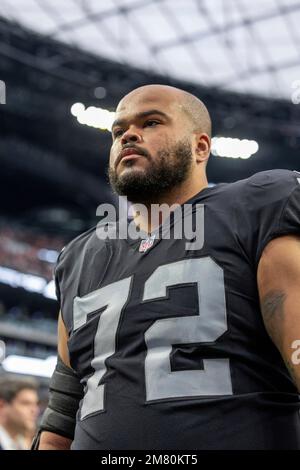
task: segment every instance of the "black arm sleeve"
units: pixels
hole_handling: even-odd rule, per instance
[[[83,387],[80,382],[78,375],[69,367],[65,365],[58,356],[58,361],[50,382],[49,391],[49,403],[43,415],[39,429],[32,448],[37,450],[39,441],[39,437],[42,431],[47,431],[72,439],[74,438],[74,434],[76,421],[76,414],[79,407],[79,403],[83,396]]]

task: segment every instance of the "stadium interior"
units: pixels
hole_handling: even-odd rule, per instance
[[[265,1],[253,14],[247,2],[239,2],[239,9],[230,0],[227,14],[219,1],[216,16],[208,2],[135,1],[81,1],[66,2],[70,7],[59,7],[52,1],[13,2],[6,0],[0,3],[0,78],[6,101],[0,104],[0,339],[0,371],[36,376],[45,391],[55,363],[58,307],[53,279],[53,269],[59,252],[68,241],[97,223],[96,208],[103,202],[117,203],[108,184],[106,170],[111,137],[108,124],[99,121],[111,117],[120,98],[138,86],[153,83],[163,83],[183,88],[202,99],[210,111],[213,123],[214,150],[208,164],[209,183],[214,184],[246,178],[256,172],[276,168],[296,169],[299,165],[300,125],[300,93],[293,99],[300,76],[300,37],[298,27],[300,16],[300,1]],[[267,39],[261,36],[262,28],[268,31]],[[194,14],[198,19],[198,27],[191,19]],[[244,38],[244,46],[240,47],[240,35]],[[96,107],[107,111],[97,114]],[[165,28],[165,35],[160,36],[160,30]],[[190,61],[198,66],[189,68]],[[233,58],[238,67],[231,66]]]

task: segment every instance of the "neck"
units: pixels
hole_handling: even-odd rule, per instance
[[[185,181],[182,185],[174,187],[173,189],[166,194],[158,197],[150,202],[143,203],[147,210],[147,212],[140,211],[138,205],[133,204],[134,218],[135,224],[139,226],[144,232],[150,233],[157,228],[157,224],[161,225],[169,215],[169,211],[159,211],[159,214],[154,217],[150,207],[154,205],[167,205],[172,210],[171,206],[175,204],[179,206],[183,204],[208,186],[207,175],[203,175],[199,180]]]

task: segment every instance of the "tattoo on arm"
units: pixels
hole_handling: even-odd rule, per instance
[[[287,297],[286,292],[278,290],[274,290],[267,293],[261,300],[261,310],[264,322],[267,330],[269,334],[273,341],[281,352],[282,354],[282,341],[280,332],[282,323],[284,319],[284,304]],[[294,365],[291,360],[283,355],[283,358],[289,373],[296,386],[297,386],[300,391],[299,375]]]
[[[262,298],[261,303],[261,309],[264,322],[268,332],[272,339],[279,348],[280,346],[280,333],[279,329],[280,327],[280,323],[283,319],[284,315],[284,303],[286,299],[286,294],[282,291],[278,290],[274,290],[269,292]]]

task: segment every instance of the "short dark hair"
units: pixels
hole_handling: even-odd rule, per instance
[[[37,382],[33,379],[27,378],[18,378],[7,376],[0,377],[0,399],[1,399],[9,403],[13,401],[17,397],[18,393],[25,389],[29,389],[38,392],[38,386]]]

